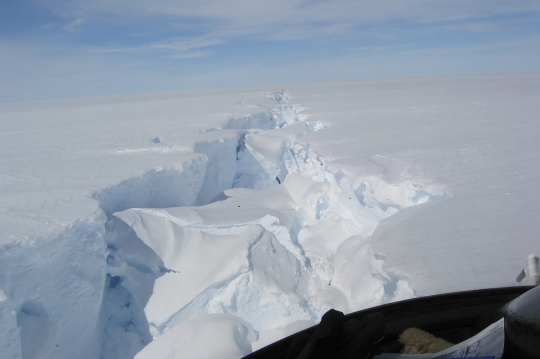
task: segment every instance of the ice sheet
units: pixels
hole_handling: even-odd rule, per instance
[[[169,350],[179,343],[166,339],[175,330],[183,333],[199,327],[192,343],[209,341],[211,323],[189,326],[200,318],[224,315],[223,327],[243,333],[259,332],[262,339],[317,320],[331,306],[346,312],[410,296],[513,284],[527,254],[538,250],[540,190],[535,185],[539,169],[539,73],[291,85],[284,92],[275,88],[244,88],[0,105],[0,162],[0,280],[1,350],[15,358],[60,358],[77,357],[132,358],[139,351]],[[234,356],[249,352],[248,343],[260,348],[253,334],[219,342]]]

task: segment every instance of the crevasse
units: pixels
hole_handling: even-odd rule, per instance
[[[120,233],[109,237],[109,245],[114,247],[109,273],[119,278],[119,283],[130,291],[134,305],[144,311],[144,325],[155,340],[175,326],[206,314],[225,313],[241,318],[259,332],[285,326],[300,320],[317,322],[326,310],[333,307],[348,312],[414,295],[404,276],[383,270],[384,257],[371,252],[368,238],[381,220],[403,208],[433,200],[445,195],[432,195],[421,185],[406,181],[392,185],[375,176],[365,177],[355,189],[345,174],[330,167],[302,137],[310,132],[324,129],[325,125],[318,122],[307,122],[300,107],[288,105],[288,94],[282,90],[273,97],[278,103],[266,112],[227,122],[226,129],[238,129],[238,137],[197,145],[195,150],[205,156],[188,164],[173,177],[166,169],[151,172],[142,178],[131,179],[95,196],[105,202],[125,202],[108,221],[112,227],[124,228]],[[161,186],[183,189],[175,205],[168,194],[159,206],[154,197],[146,206],[140,199],[153,197],[144,192],[160,193]],[[154,176],[179,179],[171,187],[166,179],[141,185]],[[110,199],[120,192],[122,201]]]
[[[198,143],[193,150],[199,155],[189,162],[172,167],[151,169],[144,176],[131,178],[94,194],[102,209],[93,216],[77,222],[61,236],[29,247],[15,248],[3,256],[14,275],[0,275],[0,286],[9,290],[9,298],[0,295],[1,335],[12,344],[7,350],[12,358],[69,358],[77,352],[80,358],[144,358],[152,344],[166,346],[166,333],[171,330],[183,333],[190,328],[205,328],[203,315],[219,315],[219,322],[239,334],[232,335],[244,355],[251,350],[249,343],[256,340],[255,331],[260,333],[303,320],[315,323],[331,307],[347,312],[413,296],[405,276],[383,270],[384,256],[371,252],[368,238],[381,220],[406,207],[441,198],[445,195],[429,193],[423,185],[408,180],[390,184],[375,175],[353,180],[330,165],[303,139],[312,131],[324,130],[325,124],[308,120],[301,107],[289,104],[289,94],[280,90],[272,96],[276,105],[252,116],[228,120],[221,141]],[[16,272],[26,276],[25,280],[17,279]]]

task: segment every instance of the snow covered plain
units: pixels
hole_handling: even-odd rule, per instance
[[[540,249],[540,191],[537,178],[540,174],[540,73],[406,79],[291,85],[225,89],[0,105],[0,351],[7,358],[237,358],[281,337],[316,323],[329,307],[348,312],[404,298],[458,290],[513,285],[527,255]]]

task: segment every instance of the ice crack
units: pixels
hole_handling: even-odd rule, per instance
[[[94,194],[101,208],[94,216],[75,222],[61,237],[26,248],[15,248],[5,253],[6,267],[13,269],[8,277],[0,275],[0,315],[5,323],[3,335],[12,345],[8,354],[14,357],[68,357],[76,351],[84,358],[131,359],[150,342],[163,340],[168,331],[187,333],[192,324],[211,329],[203,315],[218,315],[225,328],[242,328],[247,334],[235,334],[235,341],[245,344],[255,339],[254,332],[275,329],[300,321],[316,322],[327,309],[334,308],[347,312],[412,296],[406,277],[384,270],[384,257],[370,251],[369,237],[380,221],[404,208],[444,197],[409,179],[389,184],[380,175],[351,178],[331,165],[310,145],[307,134],[327,128],[322,122],[310,121],[301,106],[290,103],[292,97],[284,90],[271,94],[275,104],[247,117],[230,119],[221,130],[224,136],[219,140],[197,143],[192,160],[163,168],[154,168]],[[149,151],[185,152],[185,148],[161,147],[125,151],[124,155],[136,156]],[[34,292],[47,294],[36,300],[27,296]],[[163,143],[161,137],[154,137],[153,144]],[[58,303],[68,303],[60,309]]]
[[[405,276],[384,271],[384,257],[370,251],[369,238],[380,221],[406,207],[442,198],[444,194],[432,194],[421,184],[408,180],[397,183],[386,183],[382,177],[372,176],[353,179],[328,164],[304,138],[313,131],[322,130],[327,126],[317,121],[308,122],[301,106],[289,104],[290,95],[283,90],[273,94],[274,105],[262,112],[242,118],[230,119],[224,127],[226,135],[220,141],[198,143],[193,150],[198,155],[190,161],[174,167],[154,169],[139,177],[132,178],[95,194],[107,218],[105,237],[108,252],[101,318],[104,341],[103,352],[116,359],[127,358],[148,343],[150,337],[158,341],[168,330],[206,314],[223,313],[241,318],[258,331],[274,329],[302,320],[316,322],[327,309],[334,308],[347,312],[412,296]]]

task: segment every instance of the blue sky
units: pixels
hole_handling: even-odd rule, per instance
[[[271,1],[225,0],[1,0],[0,5],[0,102],[7,102],[216,87],[298,82],[497,72],[540,71],[540,1],[474,0],[390,0],[386,1],[360,0],[277,0]]]

